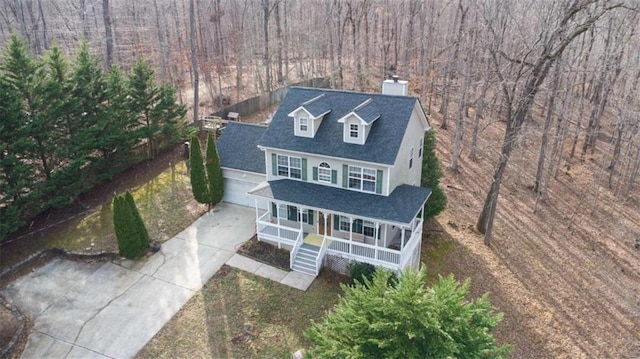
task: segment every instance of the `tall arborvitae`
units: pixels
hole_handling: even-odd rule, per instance
[[[223,197],[223,180],[221,166],[213,136],[209,133],[207,138],[206,161],[205,167],[207,175],[207,179],[210,197],[209,202],[209,207],[221,201]]]
[[[119,254],[124,257],[132,259],[138,257],[142,254],[140,250],[141,246],[132,219],[128,204],[126,200],[123,196],[115,196],[113,200],[113,218],[114,230],[118,244]]]
[[[148,248],[150,244],[150,240],[148,231],[144,222],[138,210],[132,195],[128,190],[125,194],[125,198],[131,214],[132,221],[138,236],[139,245],[144,249]]]
[[[422,187],[431,188],[432,192],[425,205],[424,212],[424,217],[429,218],[439,214],[443,211],[446,206],[447,198],[439,183],[442,176],[442,172],[440,168],[439,162],[436,156],[435,149],[436,143],[435,132],[432,130],[425,133],[422,166],[422,178],[421,183]]]
[[[206,172],[202,156],[200,141],[196,136],[192,136],[190,143],[190,156],[189,160],[190,164],[190,176],[192,192],[196,201],[205,204],[210,204],[210,196],[207,181]]]
[[[125,192],[127,194],[115,196],[113,200],[113,213],[114,231],[116,235],[120,255],[131,259],[139,257],[144,254],[149,245],[149,236],[145,225],[137,210],[133,198],[129,192]]]

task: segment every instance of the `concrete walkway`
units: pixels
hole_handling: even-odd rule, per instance
[[[255,214],[254,209],[220,203],[213,212],[204,215],[181,233],[163,244],[161,251],[148,258],[137,261],[124,260],[104,263],[87,263],[56,259],[13,282],[2,291],[3,295],[32,319],[34,325],[23,353],[22,358],[129,358],[134,356],[211,277],[226,263],[304,290],[314,279],[297,273],[281,271],[235,254],[236,247],[253,235],[255,227]]]

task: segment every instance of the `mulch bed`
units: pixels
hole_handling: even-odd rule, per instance
[[[251,239],[246,242],[238,249],[238,253],[256,260],[273,266],[286,271],[290,271],[290,252],[284,249],[280,249],[276,246],[263,242],[258,241],[255,234]]]

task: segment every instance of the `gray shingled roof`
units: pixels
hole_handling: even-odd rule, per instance
[[[383,196],[327,186],[306,182],[287,179],[268,181],[268,186],[253,190],[250,194],[258,196],[325,210],[329,212],[337,212],[367,218],[406,224],[410,223],[431,194],[431,189],[407,185],[400,185],[388,196]]]
[[[229,122],[217,142],[217,148],[222,167],[265,174],[265,160],[264,153],[257,146],[259,140],[266,130],[266,126],[233,122]]]
[[[372,100],[371,102],[364,104],[364,106],[357,108],[354,112],[368,124],[370,124],[379,118],[381,114],[381,112],[373,102]]]
[[[273,118],[271,123],[260,140],[259,145],[272,148],[297,151],[391,165],[394,163],[410,118],[417,99],[412,97],[309,88],[292,87],[287,94]],[[369,98],[373,99],[372,104],[380,110],[380,117],[372,126],[365,145],[343,143],[343,124],[336,121],[352,111]],[[325,95],[320,99],[331,107],[331,112],[325,116],[314,138],[295,137],[293,121],[287,115],[301,106],[305,102],[321,94]]]
[[[329,103],[327,103],[324,99],[325,96],[322,96],[306,104],[302,105],[306,110],[310,112],[313,117],[317,117],[330,111],[331,107]]]

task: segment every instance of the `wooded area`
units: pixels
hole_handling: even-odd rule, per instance
[[[185,106],[177,103],[175,89],[169,85],[157,86],[152,67],[138,59],[126,75],[114,64],[105,72],[100,62],[82,42],[73,60],[67,59],[55,45],[42,56],[33,56],[28,53],[25,43],[17,36],[12,36],[4,50],[0,65],[0,241],[25,224],[27,220],[50,208],[70,206],[80,194],[98,184],[108,180],[130,166],[145,159],[152,158],[162,150],[186,137]]]
[[[585,356],[620,357],[640,348],[638,335],[637,271],[624,269],[637,268],[637,252],[631,244],[638,238],[638,187],[640,167],[640,46],[638,0],[572,0],[550,1],[528,0],[400,0],[136,0],[0,0],[0,46],[6,48],[12,32],[26,39],[31,55],[44,54],[57,43],[62,53],[72,58],[78,57],[80,40],[84,39],[92,53],[103,59],[103,72],[115,63],[127,74],[141,57],[157,68],[158,81],[168,81],[178,89],[177,96],[196,116],[240,100],[307,78],[329,76],[333,88],[378,92],[381,81],[394,73],[410,82],[410,94],[419,97],[439,136],[438,152],[446,169],[449,203],[463,200],[474,217],[471,234],[482,233],[486,244],[492,243],[493,223],[504,238],[492,250],[502,262],[497,268],[518,280],[508,290],[542,298],[538,301],[527,299],[528,308],[570,324],[573,329],[556,329],[549,320],[534,319],[552,328],[540,330],[555,349],[569,345],[567,358],[578,352]],[[511,178],[507,193],[499,192],[506,178]],[[484,198],[482,206],[468,205],[477,197]],[[571,310],[554,310],[570,302]],[[597,316],[601,323],[582,323]],[[457,212],[455,219],[466,218],[466,213]],[[569,343],[553,336],[572,337]]]
[[[124,1],[108,0],[0,1],[0,46],[15,32],[26,38],[32,54],[42,54],[56,43],[66,54],[73,54],[82,38],[93,52],[103,58],[105,71],[112,62],[127,70],[141,57],[157,66],[160,81],[167,81],[180,88],[180,100],[213,106],[265,92],[294,80],[330,75],[333,87],[375,92],[381,80],[394,73],[411,81],[412,93],[420,97],[428,112],[436,104],[443,118],[441,127],[447,128],[451,119],[457,127],[450,169],[456,171],[465,143],[463,124],[474,126],[468,147],[471,160],[477,156],[477,137],[496,120],[507,123],[501,154],[477,226],[489,244],[501,179],[514,145],[518,142],[522,126],[533,121],[533,113],[544,112],[543,134],[534,186],[538,198],[545,199],[547,185],[563,168],[570,170],[575,161],[583,161],[595,152],[598,138],[613,143],[607,172],[609,188],[624,197],[636,186],[640,164],[637,82],[640,78],[637,28],[637,1],[578,0],[555,2],[521,1],[426,1],[412,0],[393,2],[369,0],[333,1],[254,0]],[[208,94],[200,101],[198,91],[186,98],[190,86],[198,86],[201,79]],[[197,119],[200,106],[190,107]]]

